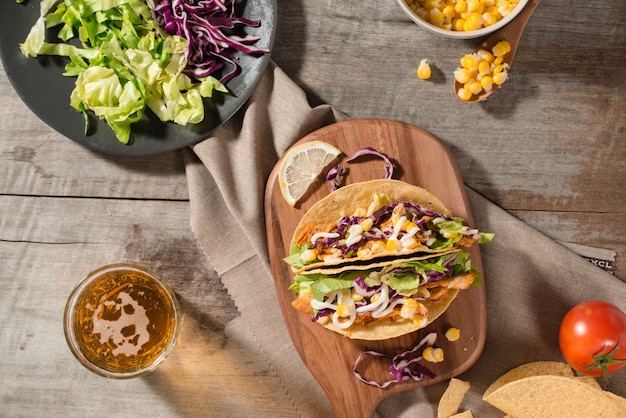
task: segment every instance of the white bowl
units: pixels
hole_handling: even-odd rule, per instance
[[[469,31],[458,31],[443,29],[436,26],[426,21],[420,17],[406,4],[405,0],[397,0],[397,2],[402,9],[412,21],[431,32],[446,37],[460,39],[467,39],[478,38],[492,33],[503,27],[515,18],[526,5],[529,0],[520,0],[519,2],[512,12],[492,25],[477,30]]]

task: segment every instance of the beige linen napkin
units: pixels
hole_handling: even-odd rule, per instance
[[[293,347],[277,303],[273,303],[275,292],[270,272],[265,234],[263,198],[266,181],[279,156],[294,142],[316,129],[345,117],[328,106],[310,107],[302,91],[273,62],[246,106],[209,138],[185,151],[185,158],[191,205],[191,226],[203,249],[259,343],[301,415],[305,417],[330,417],[332,413],[323,391],[309,373]],[[479,417],[502,417],[501,413],[483,402],[480,397],[489,384],[506,371],[522,363],[540,360],[560,360],[557,336],[561,318],[574,303],[590,298],[608,300],[626,310],[626,285],[510,215],[468,188],[468,193],[476,224],[481,230],[496,232],[495,241],[482,247],[488,314],[487,342],[482,356],[477,364],[460,377],[472,384],[461,409],[470,409]],[[436,405],[445,387],[444,383],[392,396],[380,405],[376,413],[383,417],[426,417],[436,415]],[[626,396],[626,372],[612,376],[608,389]]]

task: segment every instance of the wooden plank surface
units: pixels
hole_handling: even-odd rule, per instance
[[[106,407],[110,415],[145,409],[147,416],[225,416],[236,407],[242,416],[292,416],[297,415],[274,373],[256,349],[254,341],[197,245],[188,225],[188,194],[181,151],[146,157],[113,157],[94,153],[57,134],[32,114],[17,96],[0,65],[0,303],[0,403],[6,416],[84,416]],[[626,3],[584,0],[543,2],[529,22],[506,85],[482,105],[465,105],[452,96],[452,73],[460,57],[480,42],[437,38],[410,22],[393,0],[371,2],[278,0],[278,30],[272,59],[307,93],[312,104],[330,103],[353,118],[386,118],[412,123],[430,131],[451,148],[466,184],[554,239],[608,248],[617,252],[617,277],[626,280],[626,115],[626,78],[622,77],[626,62]],[[181,301],[188,311],[180,346],[156,374],[140,380],[115,384],[90,375],[72,357],[64,342],[60,324],[65,300],[73,284],[93,267],[122,259],[143,263],[179,284]],[[429,81],[419,80],[414,73],[421,58],[429,58],[435,70]]]
[[[2,373],[0,388],[4,416],[86,416],[94,415],[120,416],[229,416],[235,409],[243,416],[296,416],[294,409],[246,325],[242,322],[236,309],[196,242],[188,226],[188,202],[51,197],[5,196],[0,197],[3,213],[0,252],[2,256],[2,279],[0,283],[2,326],[0,369]],[[76,283],[94,267],[118,261],[134,262],[149,267],[175,290],[184,315],[180,339],[174,352],[156,371],[144,378],[125,381],[109,381],[87,371],[74,359],[64,339],[62,323],[65,300]],[[236,387],[245,397],[232,392]],[[9,217],[7,213],[20,214]]]

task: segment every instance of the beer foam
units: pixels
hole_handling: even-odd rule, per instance
[[[104,344],[110,341],[115,344],[116,348],[111,351],[114,356],[121,355],[130,356],[137,355],[142,346],[149,341],[150,335],[148,331],[149,319],[144,308],[126,292],[120,292],[117,297],[122,302],[118,303],[112,300],[101,300],[93,314],[93,334],[100,334],[100,343]],[[120,313],[118,320],[108,320],[99,318],[105,306],[114,306],[115,311]]]

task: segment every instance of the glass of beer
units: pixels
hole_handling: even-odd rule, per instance
[[[160,362],[167,357],[175,345],[178,334],[180,319],[179,308],[175,295],[169,287],[153,274],[140,266],[129,264],[112,264],[94,270],[79,282],[70,295],[64,312],[64,329],[67,342],[74,356],[88,369],[97,374],[112,378],[129,378],[143,375],[155,369]]]

